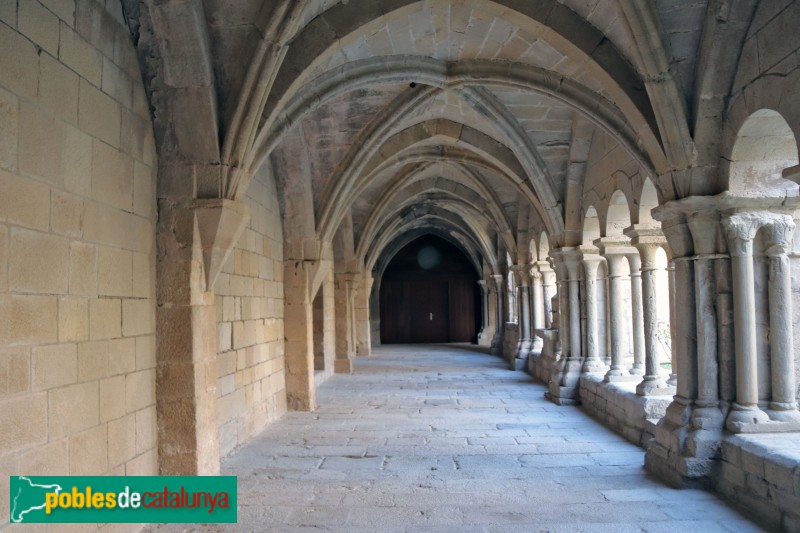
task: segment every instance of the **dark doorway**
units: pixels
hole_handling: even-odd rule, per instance
[[[401,249],[389,264],[383,276],[380,295],[381,343],[414,343],[475,342],[480,317],[476,316],[478,294],[477,273],[463,252],[448,242],[430,234],[416,240]]]

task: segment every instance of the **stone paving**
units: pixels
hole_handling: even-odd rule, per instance
[[[673,490],[650,478],[643,469],[643,451],[593,421],[577,408],[557,406],[543,399],[544,387],[520,372],[508,372],[505,363],[470,346],[386,346],[376,349],[372,358],[358,358],[354,375],[335,375],[319,387],[319,409],[314,412],[291,412],[223,461],[223,474],[238,475],[239,524],[206,526],[171,525],[151,528],[160,533],[207,531],[469,532],[747,532],[763,531],[711,493],[695,490]]]

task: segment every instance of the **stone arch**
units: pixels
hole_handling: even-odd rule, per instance
[[[592,205],[586,208],[584,216],[582,236],[584,246],[594,246],[593,242],[601,236],[600,222],[597,211]]]
[[[659,199],[658,192],[654,184],[649,178],[645,178],[639,198],[638,209],[638,223],[642,224],[654,225],[658,223],[652,218],[651,210],[659,205]]]
[[[627,196],[621,190],[616,190],[610,197],[606,212],[604,223],[601,227],[604,227],[604,236],[609,237],[618,237],[623,235],[623,230],[631,225],[630,207]]]
[[[759,109],[749,115],[739,128],[731,150],[727,174],[728,180],[727,189],[730,194],[741,197],[754,196],[762,197],[767,196],[778,197],[798,195],[798,184],[783,178],[783,170],[798,165],[798,149],[797,140],[792,129],[780,113],[770,109]]]

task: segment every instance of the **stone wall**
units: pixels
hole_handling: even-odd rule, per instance
[[[220,453],[225,455],[263,429],[270,422],[286,412],[283,329],[284,294],[283,287],[283,233],[274,179],[268,172],[262,171],[255,178],[248,191],[247,200],[250,206],[251,220],[219,276],[215,287],[219,341],[217,394],[219,399]]]
[[[135,53],[118,2],[108,2],[109,10],[94,1],[65,2],[26,0],[0,2],[0,271],[0,440],[0,475],[113,474],[144,475],[157,473],[155,409],[154,271],[155,155],[149,112]],[[8,482],[0,484],[0,524],[8,521]]]

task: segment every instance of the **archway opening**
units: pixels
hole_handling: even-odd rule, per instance
[[[380,290],[381,342],[385,344],[407,343],[475,342],[481,321],[478,283],[479,275],[464,252],[452,244],[434,235],[425,235],[408,244],[398,252],[388,265],[383,275]]]

